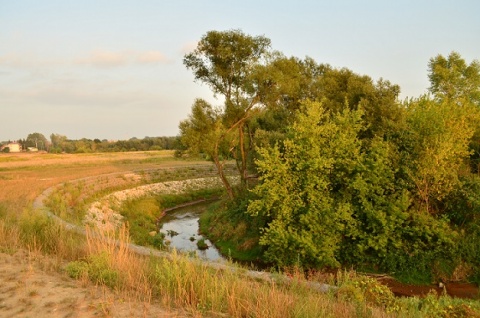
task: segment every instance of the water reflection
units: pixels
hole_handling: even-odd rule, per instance
[[[198,222],[200,214],[208,207],[208,202],[187,207],[181,208],[168,212],[168,214],[162,218],[159,231],[165,235],[165,242],[169,242],[169,247],[185,252],[191,252],[196,253],[201,259],[216,260],[220,260],[224,259],[210,241],[199,234],[198,235],[199,226]],[[205,250],[199,250],[197,246],[197,242],[202,239],[204,239],[209,248]]]

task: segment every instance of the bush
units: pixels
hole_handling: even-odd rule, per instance
[[[396,278],[406,283],[429,284],[440,276],[443,277],[450,277],[460,260],[458,248],[459,236],[457,232],[451,229],[447,221],[443,219],[438,219],[429,214],[418,211],[418,213],[411,213],[410,217],[405,223],[403,228],[399,228],[401,241],[392,241],[386,257],[380,260],[380,268],[394,274]]]
[[[70,277],[77,279],[84,277],[87,277],[95,283],[99,283],[113,288],[117,286],[120,280],[120,276],[118,272],[111,267],[109,263],[109,257],[105,252],[97,255],[91,255],[87,261],[74,261],[69,263],[65,268],[65,270]]]
[[[365,303],[370,306],[379,307],[384,309],[388,312],[396,311],[399,309],[394,295],[390,289],[387,286],[383,285],[373,278],[365,276],[358,276],[353,273],[347,273],[343,274],[339,274],[343,280],[340,285],[335,294],[337,298],[347,302],[354,302],[357,306]]]
[[[65,268],[65,270],[69,276],[75,279],[79,279],[83,277],[88,277],[88,272],[89,266],[87,262],[83,261],[75,261],[68,263]]]
[[[462,179],[463,186],[458,188],[450,195],[446,198],[444,204],[445,214],[455,225],[462,226],[471,222],[475,222],[476,216],[480,215],[480,177],[475,175],[471,175]]]
[[[33,248],[37,248],[47,253],[56,253],[62,244],[63,246],[65,237],[61,235],[66,231],[50,217],[42,213],[32,210],[26,210],[21,216],[19,222],[19,226],[21,238],[25,245]]]

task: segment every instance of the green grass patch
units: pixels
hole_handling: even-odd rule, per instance
[[[102,284],[113,288],[117,286],[120,280],[120,276],[118,272],[109,265],[109,257],[107,253],[103,252],[103,253],[96,255],[90,255],[86,261],[81,260],[68,263],[65,270],[70,277],[77,279],[81,278],[86,277],[95,283]]]
[[[26,158],[21,158],[17,156],[0,155],[0,163],[5,162],[14,162],[23,161],[27,161],[30,159]]]
[[[237,261],[246,262],[262,262],[262,256],[263,252],[261,247],[258,243],[259,237],[259,231],[254,222],[249,222],[249,216],[238,211],[229,210],[223,203],[213,205],[202,214],[199,221],[200,229],[200,233],[208,238],[220,251],[225,256]]]
[[[157,248],[163,248],[163,235],[157,232],[157,218],[160,216],[161,208],[157,198],[151,197],[147,197],[134,200],[129,200],[123,203],[121,207],[120,213],[124,216],[129,228],[129,232],[133,243],[145,246],[151,246]]]

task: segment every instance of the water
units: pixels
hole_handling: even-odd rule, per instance
[[[208,204],[204,203],[177,209],[169,212],[168,214],[162,218],[159,231],[165,235],[165,242],[169,241],[170,245],[169,246],[183,252],[189,252],[194,253],[199,257],[203,259],[215,261],[224,259],[210,241],[199,234],[198,235],[199,226],[198,222],[200,214],[208,207]],[[198,250],[197,243],[202,237],[209,248],[205,250]]]

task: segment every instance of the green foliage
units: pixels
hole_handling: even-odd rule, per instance
[[[162,195],[155,197],[148,196],[140,198],[125,201],[120,208],[120,213],[125,217],[125,221],[129,223],[129,232],[132,239],[135,244],[160,248],[164,247],[164,237],[162,233],[158,232],[158,221],[161,215],[162,210],[188,202],[192,202],[201,199],[207,199],[219,196],[224,193],[222,189],[201,189],[203,190],[190,191],[180,195]],[[153,231],[157,233],[152,235]]]
[[[469,145],[470,140],[475,130],[473,125],[478,117],[478,112],[470,106],[459,107],[453,103],[445,101],[440,103],[435,102],[426,98],[422,98],[409,104],[407,110],[407,129],[410,133],[412,149],[409,154],[409,177],[416,187],[418,195],[424,207],[429,211],[435,209],[437,203],[441,201],[453,191],[460,186],[459,173],[470,154]]]
[[[336,290],[335,295],[338,299],[358,305],[366,304],[372,306],[382,308],[389,312],[394,312],[399,310],[399,307],[394,296],[394,295],[388,287],[380,283],[374,278],[363,276],[344,274],[338,274],[342,276],[342,281],[338,289]]]
[[[354,173],[337,186],[338,192],[334,194],[337,200],[342,200],[351,204],[353,217],[356,221],[354,227],[346,229],[338,256],[346,264],[378,263],[379,259],[386,257],[393,245],[397,244],[402,241],[401,230],[409,216],[407,212],[410,204],[409,193],[398,187],[396,177],[392,155],[393,151],[390,144],[379,139],[374,139],[362,149],[361,155],[356,163],[351,163],[356,166]]]
[[[461,186],[458,187],[445,198],[444,203],[444,212],[451,222],[459,226],[467,225],[473,223],[478,223],[480,218],[480,176],[471,174],[473,175],[460,178]]]
[[[239,30],[233,30],[229,31],[210,31],[205,34],[198,43],[197,48],[191,53],[185,55],[184,60],[185,66],[193,71],[196,80],[203,82],[210,86],[214,94],[220,94],[226,97],[227,103],[231,103],[231,99],[237,99],[241,93],[247,92],[251,68],[267,51],[270,45],[270,40],[262,36],[253,37],[245,34]],[[238,100],[234,102],[238,104]]]
[[[72,261],[65,266],[65,270],[66,272],[71,278],[78,279],[85,277],[87,277],[89,268],[89,264],[87,262],[83,261]]]
[[[177,150],[182,149],[177,136],[171,137],[146,137],[142,139],[136,138],[134,137],[127,140],[109,141],[110,140],[90,139],[84,138],[77,140],[68,139],[66,136],[58,134],[50,134],[51,146],[48,151],[52,153],[83,153],[106,152],[139,151]]]
[[[238,261],[249,262],[261,262],[263,250],[258,244],[260,233],[260,228],[265,224],[258,218],[253,218],[242,212],[246,210],[246,204],[247,200],[240,202],[230,202],[226,205],[222,204],[214,204],[201,214],[199,221],[199,232],[213,242],[223,255]]]
[[[225,132],[225,128],[222,122],[222,118],[218,112],[214,110],[212,106],[205,101],[200,99],[197,99],[192,107],[192,112],[188,119],[180,122],[179,127],[181,134],[181,143],[186,146],[190,154],[195,155],[202,153],[206,154],[211,161],[217,154],[214,152],[219,151],[218,155],[223,156],[228,156],[228,150],[229,140],[224,138],[222,139],[222,143],[220,150],[216,149],[217,143]]]
[[[59,246],[63,245],[65,237],[61,235],[66,232],[63,227],[57,223],[56,223],[54,219],[40,212],[32,210],[26,210],[21,214],[19,221],[20,236],[23,243],[27,246],[38,248],[47,253],[57,253]]]
[[[88,275],[91,280],[97,283],[105,284],[110,287],[115,287],[119,282],[120,275],[116,270],[112,268],[111,264],[109,264],[110,257],[105,252],[97,255],[92,255],[89,257],[88,268]]]
[[[157,219],[160,215],[161,209],[158,200],[152,197],[140,198],[142,199],[129,200],[123,203],[120,212],[124,217],[129,226],[129,232],[134,243],[139,245],[148,246],[152,246],[160,249],[163,245],[163,238],[161,233],[157,233],[153,236],[149,234],[154,231],[157,232]]]
[[[469,223],[462,231],[462,236],[459,245],[461,248],[459,251],[462,258],[471,269],[471,270],[466,273],[471,281],[476,283],[476,284],[480,285],[480,221],[477,216],[475,222]]]
[[[360,143],[356,136],[362,127],[360,121],[361,112],[351,112],[347,109],[342,114],[332,115],[324,110],[319,103],[306,103],[304,112],[297,115],[298,121],[292,126],[291,137],[283,143],[284,152],[282,153],[279,146],[258,150],[263,159],[257,161],[258,169],[261,173],[262,182],[254,191],[261,199],[253,200],[248,207],[248,213],[253,216],[267,217],[271,219],[260,240],[260,244],[267,247],[265,254],[268,260],[282,266],[297,264],[318,267],[328,266],[335,267],[339,265],[335,256],[344,231],[353,226],[352,207],[348,202],[335,200],[329,189],[336,187],[349,178],[355,166],[351,162],[355,162],[360,154]]]
[[[208,244],[206,243],[204,238],[201,239],[196,242],[198,243],[196,243],[199,250],[205,250],[209,248]]]
[[[181,123],[182,137],[190,151],[203,152],[214,160],[222,176],[221,155],[235,157],[244,189],[255,186],[251,195],[239,190],[238,200],[232,200],[227,212],[204,218],[209,230],[215,232],[213,222],[219,222],[231,232],[244,226],[257,232],[256,238],[266,260],[280,266],[331,267],[354,265],[374,270],[387,270],[406,280],[429,281],[439,276],[449,276],[462,264],[477,267],[477,245],[466,243],[468,252],[460,253],[464,232],[469,238],[476,239],[480,202],[478,182],[470,179],[470,171],[477,171],[478,143],[473,137],[479,134],[480,68],[476,60],[469,65],[454,51],[447,59],[440,55],[429,61],[429,76],[434,99],[425,96],[402,103],[398,102],[399,87],[381,79],[375,83],[370,77],[359,75],[347,69],[336,69],[309,59],[288,58],[277,52],[266,55],[270,41],[262,37],[253,38],[235,30],[226,32],[209,31],[201,40],[196,50],[184,57],[184,64],[193,71],[196,79],[210,86],[213,92],[225,96],[225,106],[220,112],[201,100],[196,101],[189,119]],[[214,240],[229,247],[246,243],[236,239],[244,234],[239,231],[233,236],[223,233],[212,234]],[[260,180],[252,182],[247,177],[256,173]],[[234,213],[242,214],[246,207],[248,217],[236,217]],[[229,197],[233,199],[233,192],[226,184]]]
[[[475,59],[469,66],[458,52],[451,52],[447,58],[439,54],[435,58],[431,58],[428,65],[429,69],[430,90],[438,100],[445,100],[458,103],[471,103],[480,106],[480,63]]]
[[[65,220],[79,223],[83,218],[85,211],[85,204],[86,206],[85,197],[86,188],[84,182],[73,183],[67,182],[55,189],[52,194],[49,195],[44,203],[53,213]]]
[[[120,276],[118,272],[109,264],[110,258],[106,252],[96,255],[90,255],[86,261],[74,261],[67,264],[65,270],[70,277],[77,279],[85,277],[90,279],[95,283],[103,284],[112,288],[117,287],[120,281]]]
[[[255,106],[258,106],[261,99],[253,79],[254,70],[259,66],[266,55],[270,46],[270,40],[262,36],[253,37],[245,34],[241,30],[220,31],[210,31],[202,37],[195,50],[184,57],[184,65],[193,71],[195,79],[208,85],[215,95],[220,93],[225,99],[223,108],[219,109],[214,118],[210,114],[208,107],[204,107],[203,113],[197,106],[198,102],[193,106],[191,119],[180,124],[184,142],[185,140],[192,149],[198,148],[190,141],[195,140],[200,141],[203,147],[207,143],[208,154],[214,162],[230,199],[234,198],[235,194],[223,171],[224,161],[227,157],[235,157],[242,186],[246,187],[247,167],[247,162],[251,148],[249,123],[256,112]],[[207,118],[207,131],[203,130],[204,126],[201,120],[194,120],[197,118]],[[183,132],[189,132],[188,136]],[[233,138],[234,134],[239,138]]]
[[[40,150],[47,150],[49,146],[49,142],[48,141],[43,134],[36,132],[37,133],[32,133],[27,136],[24,146],[27,147],[34,147]]]
[[[458,248],[459,236],[457,232],[452,230],[446,220],[436,218],[427,213],[418,211],[420,212],[411,213],[408,219],[398,229],[400,235],[397,240],[392,240],[392,244],[385,257],[381,261],[381,269],[394,273],[395,276],[402,281],[410,283],[430,283],[434,280],[433,271],[436,264],[441,263],[446,265],[437,269],[440,273],[442,277],[449,277],[453,270],[460,260]]]
[[[402,279],[427,282],[432,281],[435,267],[436,275],[450,276],[460,260],[457,250],[459,238],[446,219],[427,213],[430,210],[411,204],[416,192],[402,186],[409,180],[398,179],[401,168],[397,161],[399,148],[395,141],[388,141],[378,138],[364,140],[359,139],[365,126],[361,118],[362,112],[345,110],[340,113],[327,112],[317,103],[307,103],[303,112],[296,115],[296,121],[282,144],[257,150],[262,158],[256,161],[262,182],[253,190],[258,197],[250,202],[247,210],[250,215],[267,220],[259,242],[264,246],[266,259],[280,266],[298,265],[309,267],[335,267],[341,264],[349,264],[392,272]],[[438,136],[439,145],[422,143],[426,149],[435,149],[433,158],[451,158],[435,168],[424,165],[433,174],[449,173],[452,179],[457,178],[461,163],[458,156],[467,154],[468,129],[462,132],[453,131],[446,157],[439,155],[446,146],[445,141]],[[430,189],[436,186],[446,193],[461,183],[446,185],[447,176],[428,184]],[[449,120],[456,129],[465,128],[459,124],[466,117],[454,117],[455,112],[449,112]],[[419,108],[414,115],[426,120],[430,110]],[[424,154],[425,149],[414,148]],[[446,127],[439,135],[445,136]],[[436,196],[437,201],[444,197]]]

